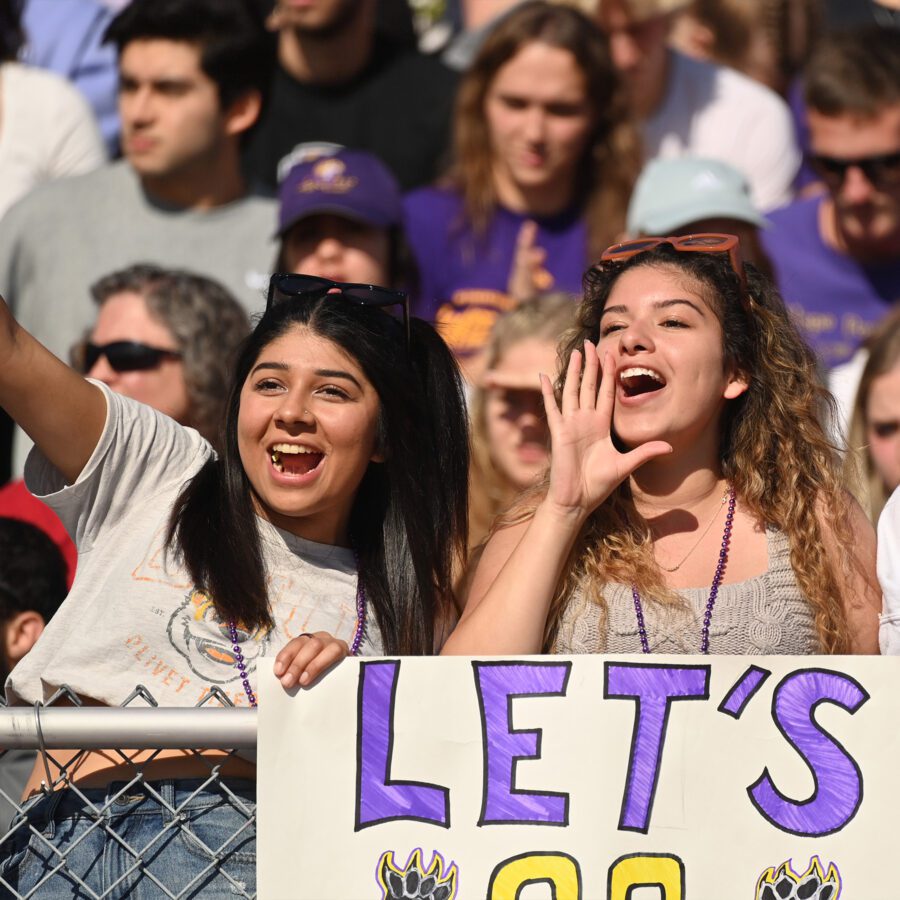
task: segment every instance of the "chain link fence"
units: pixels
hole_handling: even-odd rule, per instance
[[[139,685],[119,708],[87,706],[65,686],[43,705],[7,708],[0,699],[0,872],[0,898],[155,898],[230,898],[255,896],[255,844],[256,822],[255,782],[222,774],[223,767],[240,752],[256,750],[256,710],[233,708],[228,697],[213,686],[196,708],[160,708],[147,688]],[[105,749],[109,762],[128,775],[101,788],[79,786],[76,770],[89,750]],[[144,770],[166,749],[183,749],[200,777],[159,781],[144,778]],[[20,792],[36,761],[43,775],[40,792],[23,802]],[[80,748],[75,758],[55,756],[54,750]],[[211,759],[200,752],[213,749],[226,752]],[[146,751],[136,763],[134,751]]]

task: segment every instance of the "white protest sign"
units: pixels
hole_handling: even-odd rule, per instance
[[[258,884],[262,900],[552,900],[895,900],[896,816],[900,793],[900,660],[850,657],[547,657],[346,660],[314,687],[289,696],[260,660]]]

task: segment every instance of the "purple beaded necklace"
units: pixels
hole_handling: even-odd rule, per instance
[[[356,628],[349,650],[349,655],[357,656],[365,631],[367,616],[367,601],[364,587],[359,573],[360,569],[358,553],[354,545],[353,552],[357,570],[356,609]],[[228,622],[235,662],[235,667],[239,673],[246,696],[251,707],[257,707],[257,699],[250,683],[245,660],[238,639],[236,622],[232,620]]]
[[[727,561],[736,501],[734,486],[729,486],[728,497],[728,506],[719,556],[706,606],[701,634],[700,653],[709,655],[709,643],[711,619],[721,581]],[[641,600],[637,587],[632,583],[632,595],[638,626],[640,640],[643,654],[647,654],[651,652],[648,640]]]

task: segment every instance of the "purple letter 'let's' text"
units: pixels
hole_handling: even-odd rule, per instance
[[[519,760],[536,759],[540,757],[541,730],[513,730],[512,725],[512,700],[517,697],[564,696],[571,664],[539,662],[488,663],[476,662],[473,666],[481,711],[485,768],[483,805],[479,825],[513,823],[563,825],[568,823],[568,795],[564,793],[523,791],[515,788],[516,767]]]
[[[356,830],[383,822],[401,819],[421,821],[449,827],[449,790],[436,785],[406,781],[395,781],[390,778],[393,743],[393,710],[400,665],[396,660],[361,663],[358,696],[357,775],[357,803]]]
[[[811,798],[803,801],[790,800],[776,788],[767,769],[748,790],[752,801],[766,819],[780,829],[799,836],[821,836],[837,832],[853,818],[862,800],[863,789],[861,772],[855,761],[838,742],[820,727],[814,717],[815,708],[822,702],[834,703],[853,715],[870,696],[851,676],[836,672],[810,669],[796,672],[784,678],[775,690],[772,714],[778,728],[811,769],[815,785]]]
[[[631,756],[618,829],[647,832],[660,771],[667,726],[673,700],[706,700],[709,695],[709,666],[671,666],[651,664],[622,664],[606,663],[604,697],[636,700],[637,707],[633,732]]]

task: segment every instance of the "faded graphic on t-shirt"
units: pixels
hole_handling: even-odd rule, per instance
[[[185,659],[192,673],[207,683],[222,684],[235,680],[237,660],[232,643],[229,624],[220,618],[213,603],[203,592],[192,589],[169,619],[167,633],[172,646]],[[236,628],[239,643],[248,673],[254,671],[256,658],[266,655],[266,649],[270,641],[269,629],[255,629],[251,632],[238,624]]]
[[[160,706],[193,706],[207,700],[214,687],[232,704],[245,707],[249,701],[239,672],[228,620],[217,613],[211,598],[197,588],[177,548],[165,549],[171,511],[186,484],[212,456],[212,448],[196,433],[145,406],[103,388],[110,412],[98,448],[74,485],[67,486],[61,475],[39,453],[32,461],[29,485],[57,512],[79,545],[78,576],[68,597],[46,628],[40,641],[12,673],[6,689],[12,702],[44,701],[65,684],[78,694],[114,706],[127,701],[139,685],[145,687]],[[307,542],[261,521],[254,523],[259,530],[269,609],[275,627],[249,630],[236,623],[238,641],[251,687],[256,690],[256,660],[273,654],[299,633],[325,631],[351,642],[357,626],[356,567],[352,549]],[[362,652],[378,656],[382,642],[373,616],[364,629]]]

